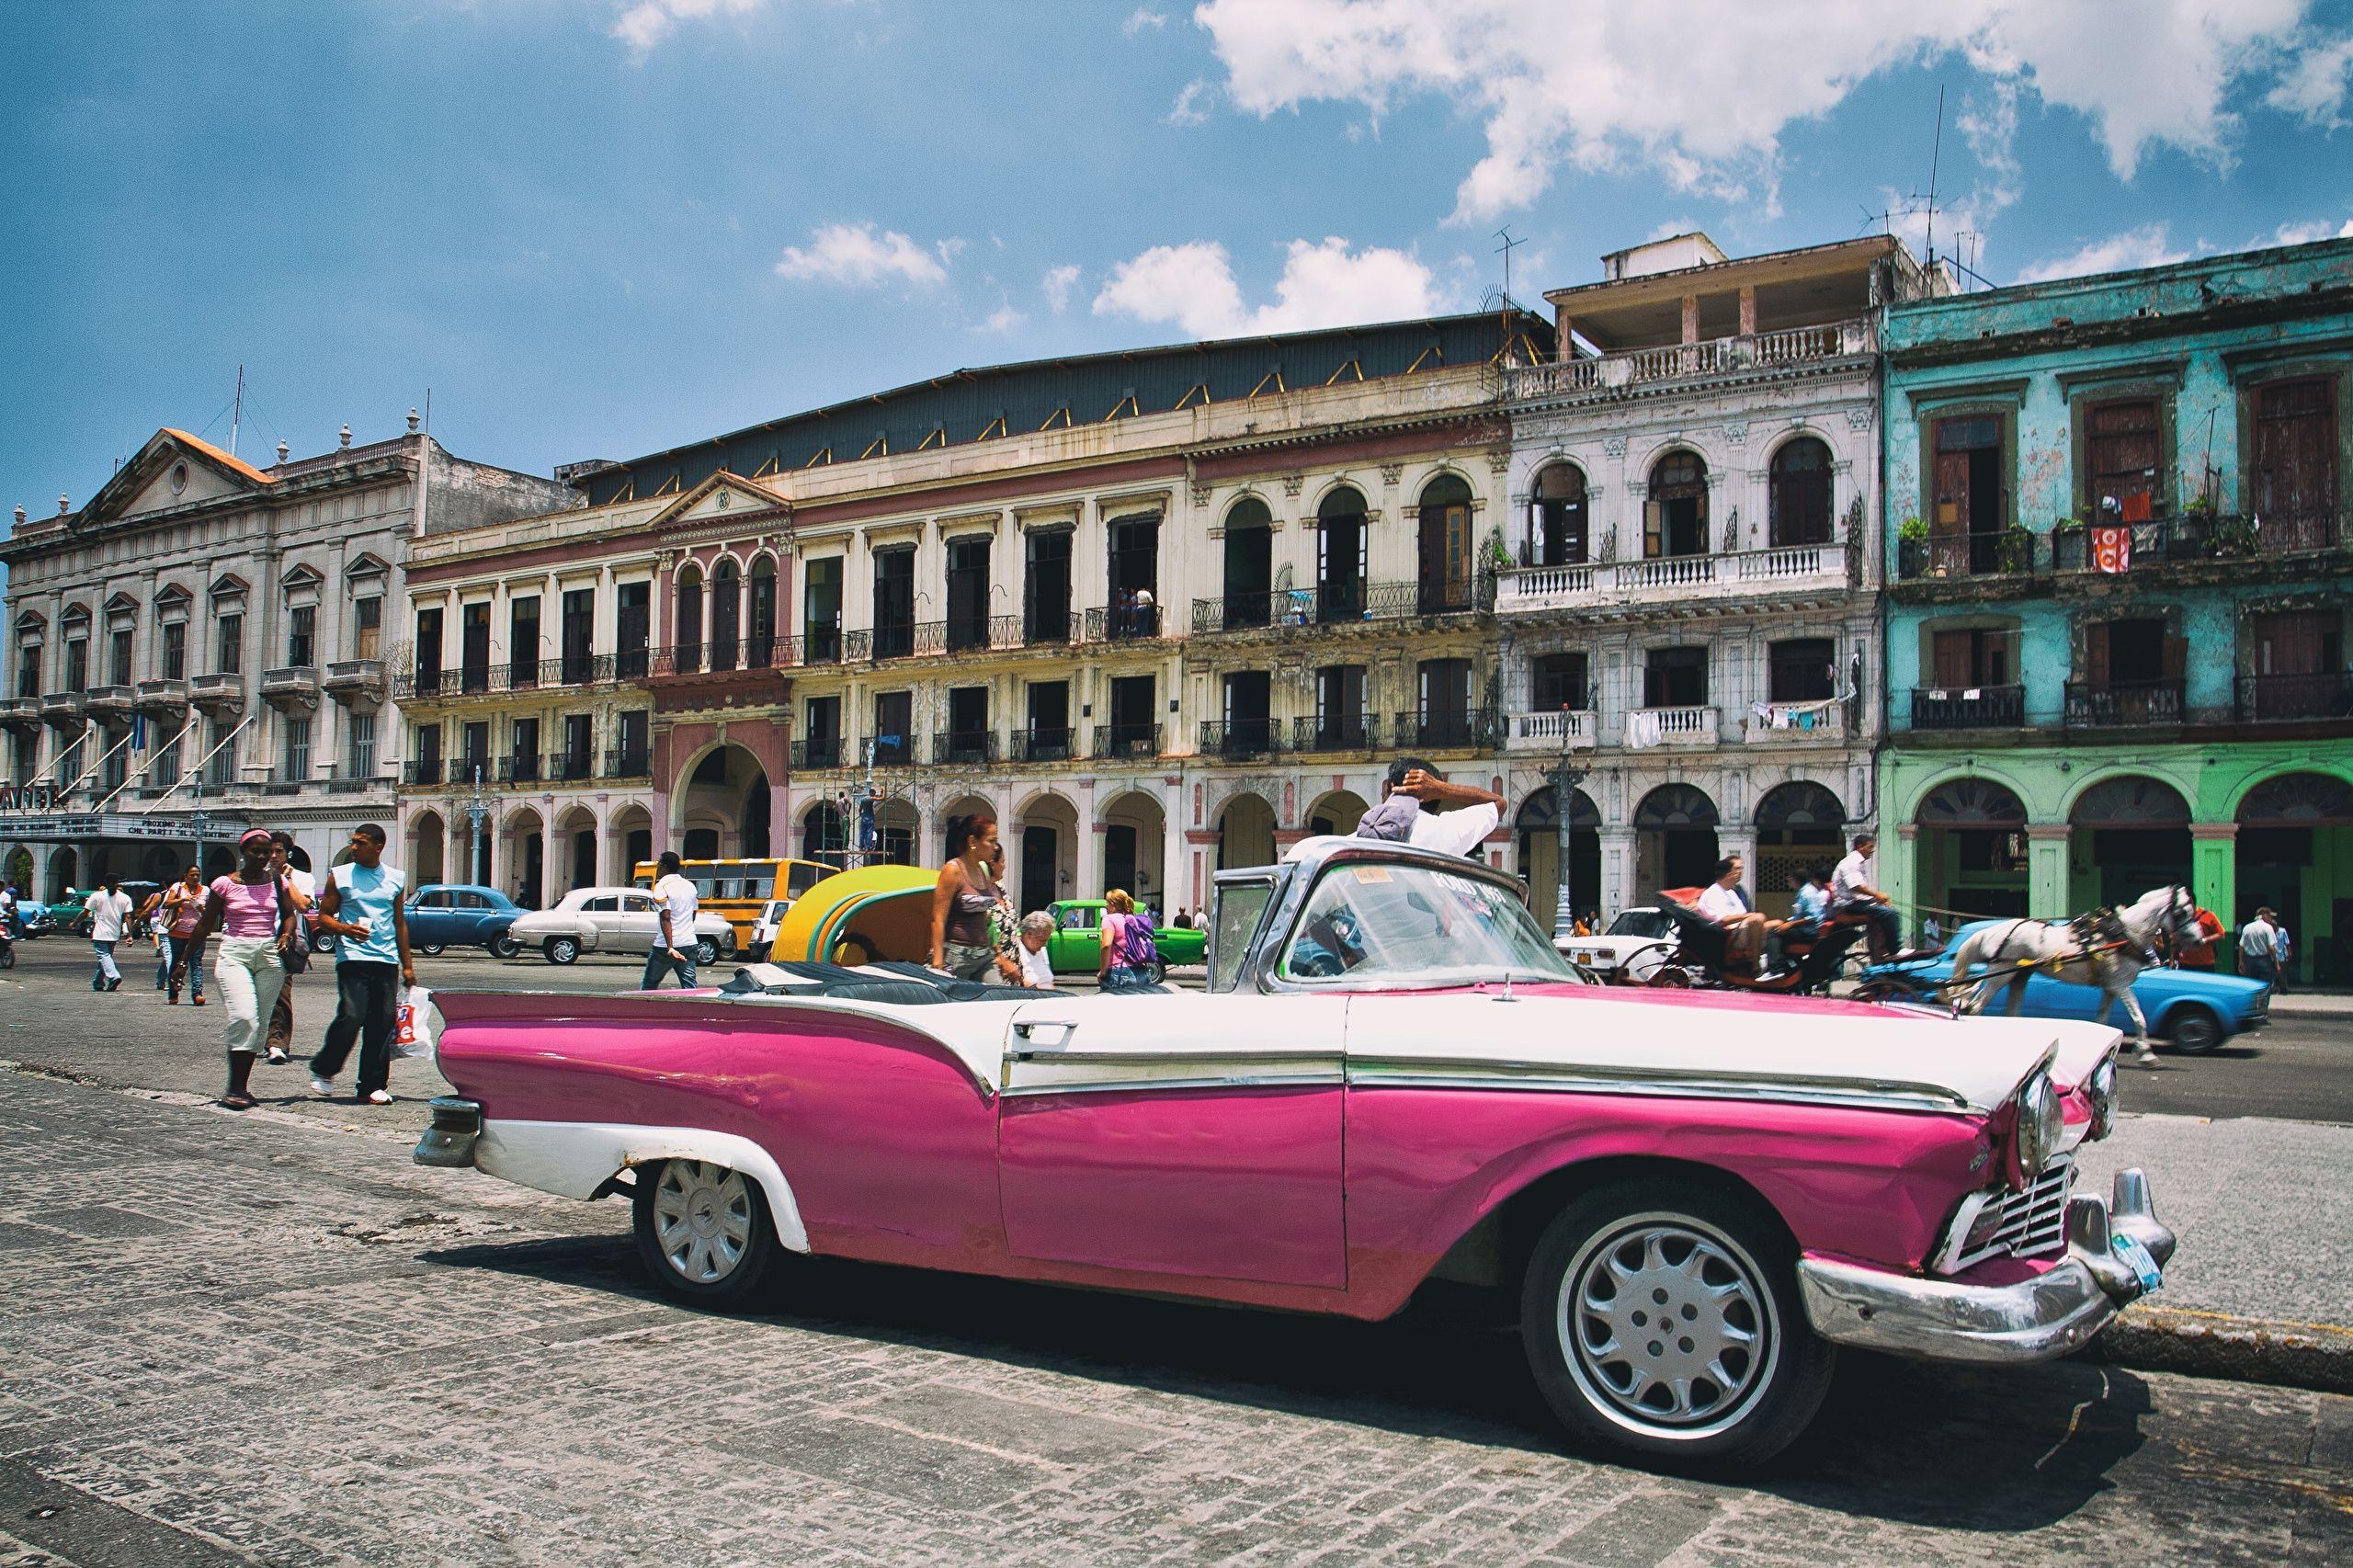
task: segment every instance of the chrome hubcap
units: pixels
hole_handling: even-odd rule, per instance
[[[1635,1427],[1691,1436],[1734,1421],[1764,1384],[1778,1351],[1771,1301],[1754,1262],[1730,1239],[1683,1217],[1643,1217],[1589,1240],[1563,1278],[1558,1326],[1564,1357],[1574,1379],[1612,1417]]]
[[[710,1284],[724,1279],[740,1264],[751,1238],[753,1213],[749,1189],[742,1173],[702,1162],[676,1160],[665,1163],[654,1195],[655,1236],[665,1259],[681,1277],[695,1283]]]

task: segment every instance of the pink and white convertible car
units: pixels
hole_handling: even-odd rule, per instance
[[[1819,1407],[1839,1344],[1964,1363],[2029,1363],[2076,1349],[2157,1278],[2174,1247],[2138,1171],[2119,1176],[2111,1201],[2075,1191],[2076,1145],[2107,1134],[2115,1109],[2117,1030],[2086,1023],[1938,1017],[1860,1004],[1607,989],[1578,982],[1523,908],[1519,883],[1476,863],[1389,843],[1309,839],[1279,866],[1219,875],[1207,994],[1065,994],[971,987],[914,969],[755,965],[722,992],[618,996],[442,993],[423,1019],[451,1084],[415,1156],[584,1199],[629,1194],[646,1266],[672,1295],[717,1307],[745,1302],[786,1253],[813,1254],[1378,1319],[1437,1277],[1492,1285],[1516,1300],[1530,1369],[1554,1411],[1575,1434],[1672,1462],[1754,1463],[1796,1437]]]

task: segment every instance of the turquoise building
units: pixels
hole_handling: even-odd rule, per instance
[[[2267,903],[2286,916],[2299,979],[2353,980],[2353,680],[2346,659],[2353,551],[2344,483],[2353,466],[2353,242],[2342,240],[1893,305],[1886,314],[1882,433],[1886,506],[1886,740],[1879,768],[1881,885],[1910,908],[1973,915],[2063,915],[2179,881],[2233,926]]]

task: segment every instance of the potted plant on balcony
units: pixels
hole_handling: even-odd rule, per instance
[[[1925,521],[1917,516],[1906,517],[1896,532],[1899,543],[1899,567],[1903,576],[1919,575],[1928,539],[1928,528]]]
[[[2020,574],[2030,572],[2033,563],[2034,534],[2022,525],[2013,523],[2003,530],[1999,538],[1997,559],[1998,568],[2003,574]]]

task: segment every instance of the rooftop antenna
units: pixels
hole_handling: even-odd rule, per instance
[[[233,407],[233,424],[229,455],[233,459],[237,453],[239,426],[241,422],[243,387],[244,377],[244,367],[240,363],[237,373],[236,391]]]
[[[1925,241],[1927,263],[1933,267],[1934,260],[1933,230],[1937,184],[1940,156],[1941,128],[1946,89],[1940,84],[1935,136],[1932,144],[1932,167],[1927,197],[1927,224]]]

